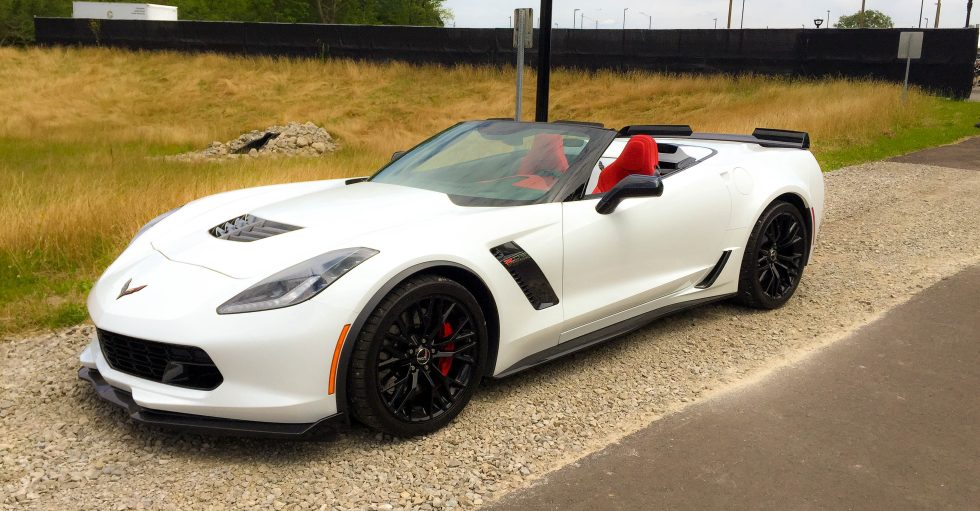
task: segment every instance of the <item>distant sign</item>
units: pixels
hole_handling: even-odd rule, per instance
[[[922,55],[922,51],[924,35],[924,32],[902,32],[900,35],[900,40],[898,56],[899,59],[920,59]]]
[[[533,47],[533,9],[529,8],[520,8],[514,10],[514,31],[513,46],[517,48],[521,39],[520,34],[523,30],[523,40],[525,49]]]

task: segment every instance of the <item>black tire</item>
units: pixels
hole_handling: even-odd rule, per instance
[[[398,437],[408,437],[427,434],[439,429],[454,419],[469,401],[479,384],[487,363],[488,337],[485,317],[478,302],[464,286],[450,279],[435,275],[420,275],[403,282],[387,295],[371,314],[355,340],[349,375],[350,407],[357,419],[370,428]]]
[[[777,200],[765,210],[756,223],[747,244],[740,272],[737,301],[745,306],[762,309],[775,309],[784,305],[794,294],[800,282],[809,250],[809,234],[802,214],[793,204]]]

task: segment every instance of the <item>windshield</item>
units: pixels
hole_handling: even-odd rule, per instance
[[[588,126],[504,121],[475,121],[456,125],[418,146],[384,168],[370,179],[375,182],[407,186],[441,192],[451,196],[528,203],[540,201],[566,182],[576,168],[589,164],[588,158],[598,159],[605,144],[614,136],[605,130]]]

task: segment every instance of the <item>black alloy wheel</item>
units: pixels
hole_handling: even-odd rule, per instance
[[[795,292],[802,276],[809,247],[809,235],[802,214],[794,205],[778,200],[767,208],[756,224],[749,239],[741,268],[738,299],[741,303],[756,308],[773,309],[783,306]]]
[[[487,357],[487,331],[484,317],[476,300],[463,286],[447,278],[426,275],[408,280],[394,289],[375,309],[356,342],[350,379],[352,409],[359,420],[374,429],[397,436],[411,436],[425,434],[440,428],[456,416],[472,396],[483,374]]]

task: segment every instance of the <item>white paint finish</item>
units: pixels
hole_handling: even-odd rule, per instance
[[[598,215],[595,210],[598,198],[564,204],[565,273],[563,301],[565,310],[565,324],[563,330],[567,332],[619,312],[695,285],[717,261],[724,247],[724,234],[729,223],[730,199],[726,183],[718,174],[702,167],[695,167],[664,178],[664,194],[660,197],[627,199],[610,215]],[[562,341],[572,338],[563,334]]]
[[[625,200],[610,216],[594,212],[598,199],[517,207],[462,207],[440,193],[380,183],[345,184],[342,180],[277,185],[225,193],[191,202],[140,236],[106,271],[91,291],[88,308],[95,324],[103,329],[144,339],[198,346],[208,351],[226,379],[215,391],[197,391],[149,382],[111,370],[95,345],[82,353],[81,364],[98,368],[110,383],[132,392],[136,401],[147,408],[236,419],[278,422],[312,422],[336,412],[338,403],[326,391],[329,363],[342,326],[353,322],[387,283],[418,265],[440,260],[469,269],[489,287],[501,319],[496,373],[558,343],[661,307],[736,291],[739,267],[749,230],[764,208],[782,193],[797,193],[814,210],[818,228],[823,215],[823,179],[816,162],[807,150],[767,149],[751,144],[662,138],[659,142],[688,145],[687,154],[701,158],[699,165],[665,176],[663,197]],[[224,316],[216,315],[215,307],[271,274],[331,250],[361,246],[381,251],[307,302],[280,310]],[[515,240],[535,259],[560,298],[560,304],[538,312],[488,249]],[[207,229],[246,213],[304,228],[249,244],[213,239]],[[724,250],[732,250],[732,258],[712,288],[703,291],[694,287],[710,271]],[[146,289],[117,300],[120,289],[129,278]],[[616,140],[605,154],[615,158],[626,140]]]

